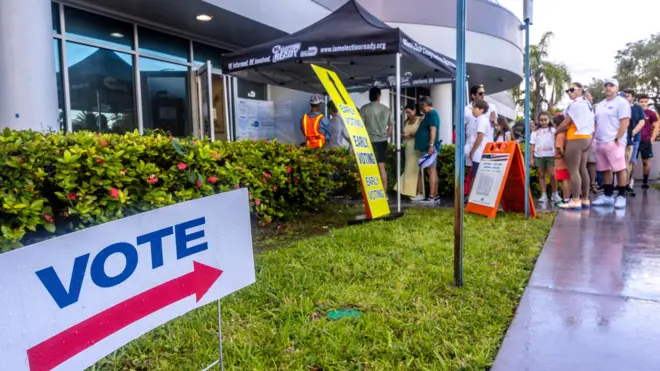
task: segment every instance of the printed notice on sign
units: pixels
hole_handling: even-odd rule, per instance
[[[248,194],[247,189],[240,189],[178,204],[129,217],[0,254],[0,280],[3,284],[0,299],[0,369],[10,371],[83,370],[143,334],[173,319],[251,284],[255,281]]]
[[[472,188],[469,198],[469,202],[478,205],[486,206],[492,208],[497,207],[497,200],[503,181],[510,155],[508,154],[484,154],[481,160]]]
[[[335,72],[313,65],[312,66],[315,72],[324,86],[328,94],[334,102],[349,134],[358,165],[368,218],[376,218],[384,216],[390,213],[386,195],[381,179],[377,163],[366,128],[358,111],[340,79]]]

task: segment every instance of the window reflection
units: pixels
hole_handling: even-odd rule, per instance
[[[116,47],[133,49],[133,25],[95,14],[86,12],[73,8],[65,7],[66,33],[67,37],[75,37],[82,40],[105,44]]]
[[[54,34],[59,34],[60,32],[60,24],[59,9],[59,5],[56,3],[51,3],[52,19],[52,29]]]
[[[137,129],[134,113],[134,106],[132,57],[128,54],[117,52],[110,50],[67,42],[67,58],[69,78],[72,124],[74,130],[87,130],[105,132],[123,133]]]
[[[206,61],[210,60],[212,64],[212,68],[220,69],[221,67],[222,54],[230,51],[203,44],[197,42],[193,42],[193,49],[194,61],[196,65],[200,65],[206,63]]]
[[[54,52],[55,68],[58,100],[59,116],[58,120],[61,132],[66,130],[66,123],[64,110],[63,89],[61,69],[61,54],[60,41],[57,39],[53,39],[53,48]]]
[[[184,62],[188,62],[189,59],[190,45],[188,40],[149,29],[140,27],[138,31],[139,43],[139,48],[140,52],[148,53],[153,55],[180,61]]]
[[[237,96],[240,98],[245,98],[259,100],[267,100],[267,88],[265,84],[254,82],[247,80],[241,79],[237,79]]]
[[[142,99],[143,121],[145,130],[161,129],[169,132],[174,136],[186,136],[193,133],[190,123],[189,94],[189,74],[188,67],[176,64],[141,57],[139,66],[141,83]]]

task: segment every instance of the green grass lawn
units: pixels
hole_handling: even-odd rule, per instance
[[[464,288],[453,287],[453,209],[414,209],[396,221],[370,223],[365,225],[331,230],[327,234],[291,243],[282,241],[281,248],[270,248],[256,256],[257,283],[222,300],[225,369],[233,370],[485,370],[491,365],[525,287],[536,259],[553,221],[554,214],[540,214],[538,219],[527,221],[519,215],[501,214],[494,220],[468,214],[465,221]],[[217,305],[208,305],[149,333],[97,364],[95,370],[200,370],[218,358],[217,321]],[[364,313],[361,318],[333,321],[326,318],[329,310],[355,307]]]

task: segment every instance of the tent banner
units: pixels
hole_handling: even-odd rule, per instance
[[[320,41],[316,43],[302,42],[296,42],[279,45],[274,45],[271,50],[266,49],[256,50],[252,53],[243,54],[236,57],[229,55],[225,56],[226,71],[231,73],[239,70],[256,68],[260,66],[268,65],[283,62],[325,57],[340,57],[343,55],[361,55],[380,54],[386,52],[397,51],[398,46],[396,40],[383,38],[377,39],[361,39]]]
[[[433,60],[442,64],[449,69],[455,71],[456,67],[455,62],[441,54],[436,52],[433,50],[428,48],[421,44],[402,36],[401,41],[401,45],[405,51],[406,50],[414,52],[419,53]]]

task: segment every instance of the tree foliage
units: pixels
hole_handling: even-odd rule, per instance
[[[592,95],[594,104],[600,102],[605,99],[605,95],[603,91],[604,81],[603,79],[592,78],[591,82],[584,86],[585,91],[588,91]]]
[[[648,39],[640,40],[632,43],[628,43],[624,49],[618,51],[615,58],[617,66],[617,76],[621,88],[630,88],[636,90],[637,93],[643,93],[649,95],[650,99],[656,108],[660,106],[660,34],[655,34]]]
[[[567,67],[564,63],[559,63],[548,60],[550,42],[553,36],[553,32],[546,32],[541,38],[538,44],[530,46],[530,65],[531,83],[530,104],[532,117],[536,117],[537,114],[541,112],[543,103],[547,104],[549,108],[553,107],[561,100],[564,88],[571,81],[571,77]],[[524,93],[526,92],[519,87],[512,88],[512,94],[516,99],[516,103],[520,105],[524,105]]]

